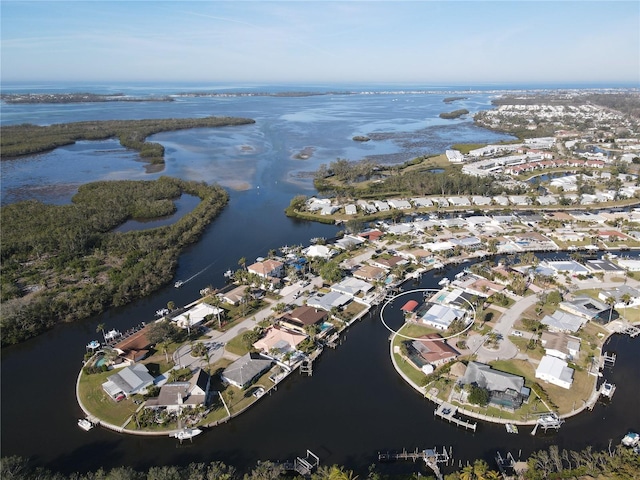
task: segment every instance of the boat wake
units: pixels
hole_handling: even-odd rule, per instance
[[[194,279],[201,274],[211,267],[211,266],[217,262],[217,260],[208,265],[204,268],[198,272],[191,276],[185,280],[179,280],[175,282],[174,286],[175,288],[179,288]]]

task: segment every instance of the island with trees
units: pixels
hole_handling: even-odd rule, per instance
[[[61,146],[70,145],[82,140],[104,140],[117,137],[123,147],[136,150],[144,160],[152,164],[164,164],[164,148],[161,144],[145,141],[148,136],[162,132],[196,128],[208,128],[251,124],[256,122],[252,119],[229,117],[204,117],[206,118],[123,120],[90,121],[42,126],[27,124],[5,126],[0,129],[0,161],[49,151]]]
[[[222,187],[161,176],[157,181],[107,181],[91,183],[81,186],[69,205],[51,205],[32,200],[6,205],[0,210],[3,232],[1,250],[2,345],[13,344],[39,334],[59,323],[83,319],[112,307],[126,304],[163,286],[173,277],[180,251],[198,239],[206,227],[224,209],[229,196]],[[201,201],[195,208],[171,225],[153,229],[115,233],[115,228],[130,219],[150,219],[172,214],[175,209],[173,201],[183,194],[198,196]]]

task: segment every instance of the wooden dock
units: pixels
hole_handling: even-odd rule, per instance
[[[457,407],[453,405],[446,402],[442,402],[434,411],[434,415],[456,425],[475,432],[477,427],[477,422],[470,422],[454,416],[457,412]]]
[[[509,478],[515,474],[515,460],[511,453],[507,452],[506,456],[504,458],[498,450],[496,457],[495,457],[499,472],[504,476],[502,477]]]
[[[530,435],[535,435],[538,428],[542,428],[545,432],[549,429],[553,429],[558,430],[565,421],[554,412],[549,412],[547,413],[541,414],[538,418],[535,426]]]
[[[319,464],[319,457],[309,450],[307,450],[306,457],[297,457],[293,461],[289,461],[282,463],[283,466],[286,471],[296,472],[302,476],[307,477],[311,475],[315,469]]]
[[[603,361],[603,366],[611,368],[615,365],[616,358],[616,354],[614,353],[605,352],[602,357]]]
[[[401,452],[378,452],[378,460],[381,462],[388,462],[398,460],[413,460],[411,461],[421,460],[425,462],[425,465],[433,470],[438,480],[443,480],[443,476],[438,466],[439,463],[448,463],[451,457],[451,447],[449,453],[444,446],[440,454],[435,446],[433,449],[416,450],[412,452],[405,450]]]

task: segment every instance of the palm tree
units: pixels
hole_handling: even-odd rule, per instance
[[[168,343],[169,343],[168,339],[164,339],[161,343],[160,341],[160,346],[165,355],[165,358],[167,363],[169,362],[168,355]]]
[[[105,327],[105,323],[101,323],[97,325],[96,332],[102,332],[105,344],[106,342]]]
[[[613,296],[609,296],[606,298],[606,302],[610,307],[609,318],[609,322],[611,322],[612,314],[614,307],[614,306],[616,302],[616,298]]]
[[[238,261],[238,265],[243,267],[243,269],[246,269],[246,259],[245,257],[241,257]]]
[[[217,295],[213,295],[211,299],[211,302],[212,306],[216,308],[216,315],[218,322],[218,329],[221,329],[221,322],[220,313],[222,301],[220,297]]]
[[[477,480],[486,480],[486,475],[489,469],[489,467],[486,461],[480,459],[475,461],[473,465],[473,471],[474,475]]]
[[[626,309],[627,305],[631,302],[631,296],[629,293],[625,293],[621,296],[621,300],[624,304],[624,315],[626,319]]]

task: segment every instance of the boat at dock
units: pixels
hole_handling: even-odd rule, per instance
[[[192,440],[196,436],[202,433],[202,430],[198,428],[186,428],[179,431],[175,432],[169,434],[170,437],[177,438],[181,442],[187,439]]]
[[[621,442],[623,446],[630,447],[636,447],[640,445],[640,434],[630,431],[623,438]]]
[[[517,425],[509,423],[507,423],[506,425],[505,423],[506,431],[509,433],[516,434],[520,433],[519,432]]]
[[[616,387],[614,384],[605,381],[601,386],[600,389],[600,394],[610,399],[611,399],[615,391]]]
[[[84,430],[87,431],[91,430],[95,426],[91,421],[86,418],[79,418],[77,422],[79,427]]]
[[[445,286],[449,284],[450,282],[450,281],[447,277],[443,277],[438,283],[438,285]]]

